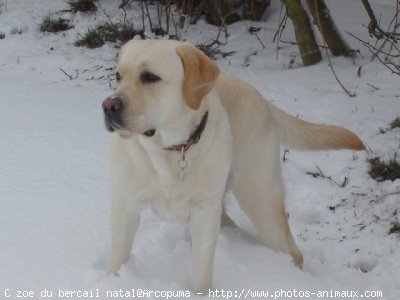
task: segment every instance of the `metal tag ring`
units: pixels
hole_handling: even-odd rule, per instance
[[[183,170],[184,169],[186,169],[188,165],[188,162],[184,159],[180,159],[178,162],[178,167]]]

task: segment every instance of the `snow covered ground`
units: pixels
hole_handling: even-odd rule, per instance
[[[105,272],[109,221],[109,195],[107,157],[109,134],[104,130],[101,102],[111,91],[109,80],[118,50],[110,43],[96,50],[73,47],[76,35],[84,32],[90,22],[103,22],[108,20],[101,11],[89,16],[65,12],[57,13],[72,20],[75,28],[61,34],[43,34],[38,29],[43,17],[66,8],[66,3],[56,0],[0,0],[0,30],[7,35],[0,43],[0,230],[0,299],[16,299],[20,290],[31,291],[19,294],[41,299],[51,294],[56,300],[60,291],[85,291],[89,294],[60,294],[75,299],[85,295],[107,299],[107,292],[128,291],[143,289],[151,291],[190,290],[190,242],[185,225],[161,221],[148,210],[144,213],[133,251],[136,259],[123,266],[119,277],[108,277]],[[336,291],[357,291],[359,299],[366,290],[383,292],[378,299],[397,300],[400,296],[400,235],[388,233],[392,223],[400,219],[400,180],[377,183],[368,176],[367,156],[379,155],[388,159],[399,149],[400,129],[389,130],[383,135],[379,129],[384,128],[400,113],[399,77],[391,74],[376,61],[369,62],[369,53],[352,38],[345,36],[354,49],[361,49],[364,58],[358,57],[354,63],[348,58],[333,58],[332,62],[341,80],[358,97],[348,98],[335,81],[325,58],[323,62],[313,67],[302,68],[296,46],[281,43],[278,59],[272,38],[278,26],[280,3],[275,1],[266,14],[266,23],[241,22],[229,26],[230,37],[224,51],[236,51],[233,55],[218,59],[217,63],[224,72],[233,73],[256,86],[264,96],[286,111],[312,121],[342,125],[357,133],[370,149],[370,154],[347,151],[310,153],[290,151],[282,165],[287,195],[286,200],[291,226],[297,242],[305,257],[304,270],[295,269],[288,256],[273,251],[263,246],[229,194],[227,198],[231,214],[244,229],[221,229],[215,260],[214,284],[217,289],[239,293],[230,295],[244,298],[248,290],[276,292],[277,299],[295,299],[294,288],[299,292]],[[327,1],[339,28],[369,39],[363,24],[369,23],[359,1]],[[187,32],[187,39],[195,44],[216,37],[217,29],[200,21]],[[383,22],[393,14],[395,0],[372,1]],[[102,7],[117,19],[113,1],[102,0]],[[319,169],[338,183],[306,174]],[[262,27],[258,34],[265,48],[255,36],[248,33],[248,26]],[[282,38],[289,41],[295,40],[289,23]],[[349,183],[344,187],[339,186],[346,177]],[[128,11],[130,15],[139,16],[139,11]],[[10,34],[16,29],[22,30],[23,34]],[[362,66],[361,77],[357,77],[358,66]],[[229,293],[221,294],[219,298],[226,299]],[[71,81],[61,70],[73,76]],[[329,294],[319,299],[332,299]],[[193,299],[205,299],[192,294]],[[317,295],[310,295],[309,299],[317,299]]]

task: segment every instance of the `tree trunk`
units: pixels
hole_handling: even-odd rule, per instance
[[[296,41],[297,41],[301,56],[304,66],[307,66],[315,64],[321,61],[321,54],[315,39],[314,33],[313,33],[308,15],[302,6],[299,0],[282,0],[286,7],[288,15],[292,21],[294,26]]]
[[[332,18],[331,18],[329,10],[326,5],[324,0],[307,0],[307,3],[314,20],[314,24],[318,27],[321,34],[331,52],[335,56],[339,56],[341,55],[346,56],[350,56],[351,52],[348,46],[341,36],[336,27]]]

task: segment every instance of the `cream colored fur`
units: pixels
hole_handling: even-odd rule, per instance
[[[211,61],[189,44],[171,41],[130,41],[121,51],[117,69],[122,78],[114,94],[123,100],[124,107],[122,125],[112,137],[110,160],[112,195],[110,263],[110,271],[116,273],[122,264],[129,259],[135,234],[140,218],[140,212],[149,205],[155,213],[166,219],[188,221],[192,240],[193,289],[202,293],[212,287],[212,274],[214,254],[222,217],[223,224],[233,225],[234,223],[223,210],[222,199],[226,190],[232,190],[240,206],[250,219],[262,240],[269,248],[290,254],[295,264],[301,267],[303,259],[290,231],[284,207],[284,196],[279,157],[280,144],[311,150],[348,148],[357,150],[364,149],[361,141],[353,134],[345,129],[333,126],[312,124],[292,117],[265,100],[253,87],[237,78],[226,75],[218,75],[218,69]],[[186,152],[187,168],[182,182],[177,162],[181,155],[177,152],[164,150],[164,148],[184,142],[200,121],[207,110],[208,120],[200,141]],[[144,84],[138,79],[143,70],[157,74],[162,80],[151,84]],[[156,129],[156,134],[150,138],[141,134],[149,129]]]

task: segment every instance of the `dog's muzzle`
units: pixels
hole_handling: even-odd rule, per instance
[[[112,132],[117,131],[121,137],[127,137],[131,136],[134,132],[132,129],[128,129],[123,123],[124,123],[122,119],[123,103],[121,99],[117,96],[111,96],[103,101],[102,106],[104,112],[105,120],[105,126],[108,131]],[[154,136],[156,129],[151,128],[142,132],[143,136],[150,137]]]
[[[106,129],[111,132],[112,132],[116,129],[122,128],[123,127],[121,123],[121,116],[123,108],[123,104],[122,100],[118,97],[117,96],[113,96],[108,98],[103,101],[102,106],[104,112]]]

